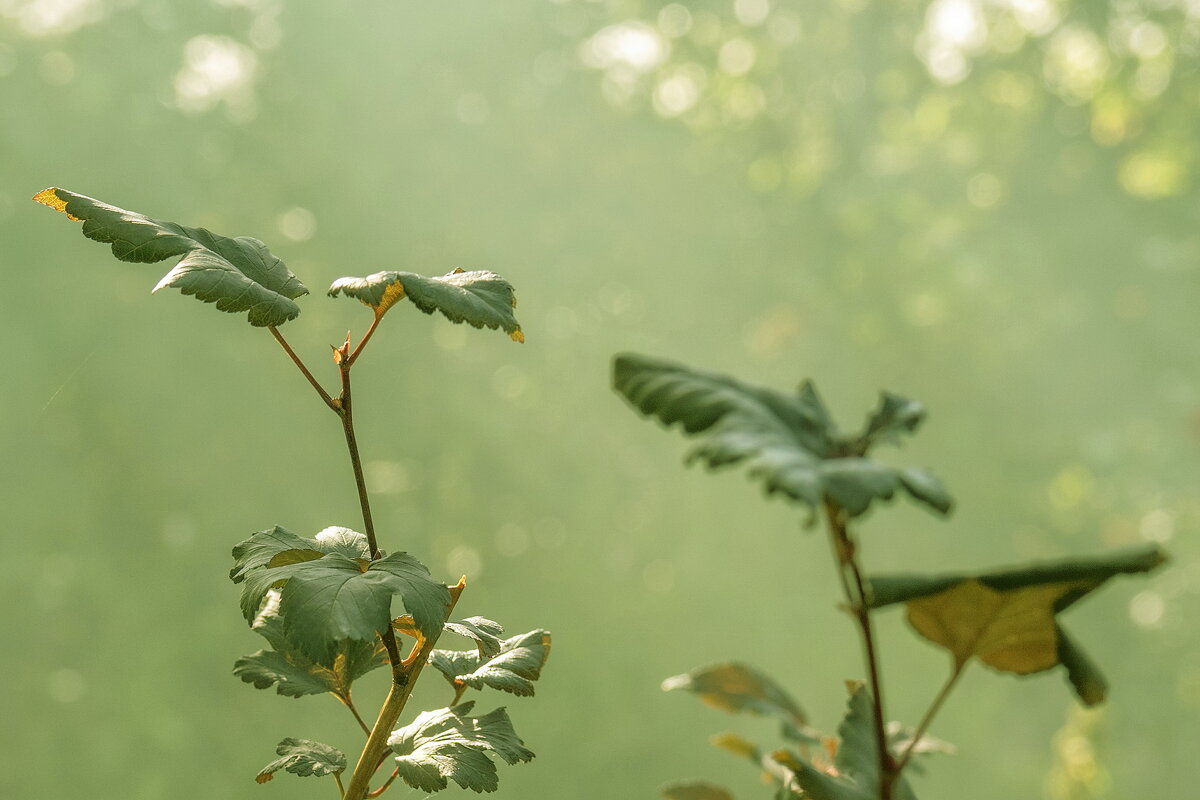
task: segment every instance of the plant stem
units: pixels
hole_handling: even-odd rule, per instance
[[[338,410],[334,401],[327,391],[323,388],[276,327],[269,326],[269,330],[304,376],[317,392],[325,403],[334,411]]]
[[[383,315],[377,314],[360,342],[355,349],[346,360],[347,369],[357,360],[363,349],[374,333]]]
[[[442,631],[440,627],[422,643],[419,650],[407,660],[408,666],[404,668],[404,683],[394,681],[374,726],[361,753],[345,794],[346,800],[363,800],[367,795],[370,780],[388,753],[387,741],[413,690],[419,676]],[[465,580],[461,580],[456,586],[450,588],[451,601],[446,611],[445,620],[449,619],[465,585]]]
[[[956,661],[950,676],[932,702],[913,734],[911,740],[896,764],[895,771],[897,775],[905,767],[915,753],[915,749],[926,732],[933,719],[965,670],[966,663],[960,663]]]
[[[342,385],[342,390],[337,402],[331,406],[340,416],[354,474],[365,530],[372,559],[378,559],[381,555],[377,542],[361,460],[354,429],[350,375],[350,364],[344,358],[339,365]],[[399,650],[391,624],[381,634],[392,667],[393,683],[400,683],[404,678]]]
[[[345,789],[342,782],[340,773],[333,773],[340,794],[344,799],[345,793]]]
[[[382,795],[393,783],[399,775],[399,768],[396,768],[386,781],[377,789],[368,793],[366,797],[373,798]]]
[[[338,697],[350,711],[359,725],[368,736],[370,733],[370,728],[363,719],[357,709],[348,690],[344,696],[338,694]]]
[[[849,533],[844,511],[831,500],[825,499],[825,509],[847,603],[858,625],[862,639],[873,706],[873,727],[880,768],[880,800],[891,800],[893,783],[897,774],[896,765],[888,750],[887,743],[881,673],[865,586],[857,556],[857,548]]]

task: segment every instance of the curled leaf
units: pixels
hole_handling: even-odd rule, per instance
[[[346,767],[346,757],[341,751],[328,745],[305,739],[284,738],[275,751],[282,757],[272,762],[262,769],[255,778],[256,782],[261,784],[272,780],[276,771],[283,770],[302,777],[321,777],[326,775],[343,773]]]
[[[497,756],[509,764],[530,761],[534,756],[517,735],[505,709],[500,708],[479,717],[469,716],[475,703],[467,702],[453,707],[420,713],[409,725],[394,730],[387,742],[396,755],[395,760],[399,777],[411,787],[422,791],[433,792],[447,788],[449,780],[477,792],[494,791],[498,788],[498,773],[488,754]]]
[[[488,687],[520,696],[533,696],[534,683],[539,677],[550,652],[551,636],[548,631],[538,629],[499,642],[499,651],[489,656],[477,651],[433,650],[429,663],[440,672],[455,687],[467,686],[477,689]]]
[[[513,313],[516,304],[515,293],[511,284],[496,274],[488,271],[465,271],[458,269],[443,276],[427,277],[408,272],[384,271],[361,277],[341,277],[330,286],[328,293],[332,298],[342,294],[359,300],[373,309],[378,319],[399,300],[408,297],[421,311],[430,314],[437,310],[454,323],[465,322],[477,328],[501,329],[515,341],[524,342],[524,335]]]

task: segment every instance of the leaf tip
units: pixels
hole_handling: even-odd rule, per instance
[[[56,187],[50,187],[39,192],[32,197],[34,201],[67,215],[70,220],[79,221],[80,218],[71,215],[67,210],[67,201],[60,197],[58,193],[61,190]]]
[[[511,339],[516,342],[524,344],[525,340],[525,336],[522,330],[518,326],[510,335]]]

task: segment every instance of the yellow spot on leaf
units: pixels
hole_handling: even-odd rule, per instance
[[[405,289],[400,281],[396,281],[386,287],[379,303],[375,308],[377,317],[381,316],[393,305],[406,296]]]
[[[525,337],[522,331],[518,327],[511,335],[511,339],[519,343],[525,343]]]
[[[944,592],[908,603],[907,619],[921,635],[950,651],[960,666],[975,657],[997,670],[1021,674],[1040,672],[1058,664],[1058,637],[1054,616],[1054,604],[1065,595],[1086,584],[1066,582],[1002,591],[992,589],[975,580],[967,580]]]
[[[65,214],[71,219],[78,222],[80,218],[73,216],[67,212],[67,202],[57,195],[58,189],[53,187],[42,190],[31,198],[36,202]]]

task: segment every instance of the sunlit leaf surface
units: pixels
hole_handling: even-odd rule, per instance
[[[438,311],[453,322],[464,322],[477,328],[501,329],[515,341],[524,342],[524,335],[513,313],[516,304],[515,291],[510,283],[492,272],[456,270],[443,276],[427,277],[407,272],[385,271],[362,277],[340,278],[331,285],[328,294],[333,297],[343,294],[357,299],[374,309],[377,316],[381,316],[398,301],[407,297],[422,311],[429,314]]]
[[[282,757],[270,763],[259,772],[255,780],[261,784],[272,780],[274,773],[283,770],[302,777],[321,777],[326,775],[342,773],[347,766],[345,755],[339,750],[328,745],[305,739],[286,738],[279,743],[276,753]]]
[[[246,311],[253,326],[278,326],[297,317],[300,311],[295,299],[308,293],[307,289],[261,241],[248,237],[226,238],[202,228],[193,228],[154,219],[58,188],[49,188],[37,194],[33,200],[64,213],[72,220],[82,220],[84,236],[110,245],[114,256],[127,262],[152,263],[175,257],[181,258],[154,288],[174,287],[205,302],[214,303],[219,310],[233,313]]]
[[[487,656],[482,647],[477,651],[433,650],[429,664],[439,671],[454,686],[469,686],[476,689],[488,687],[520,696],[533,696],[535,683],[550,653],[551,637],[548,631],[538,629],[499,642],[499,650]]]
[[[515,732],[505,709],[500,708],[479,717],[468,716],[475,703],[467,702],[453,707],[420,713],[412,723],[394,731],[387,742],[393,751],[400,778],[410,786],[421,791],[434,792],[447,788],[450,779],[460,786],[478,792],[495,791],[498,786],[497,770],[489,755],[497,756],[508,764],[530,761],[534,757]]]

